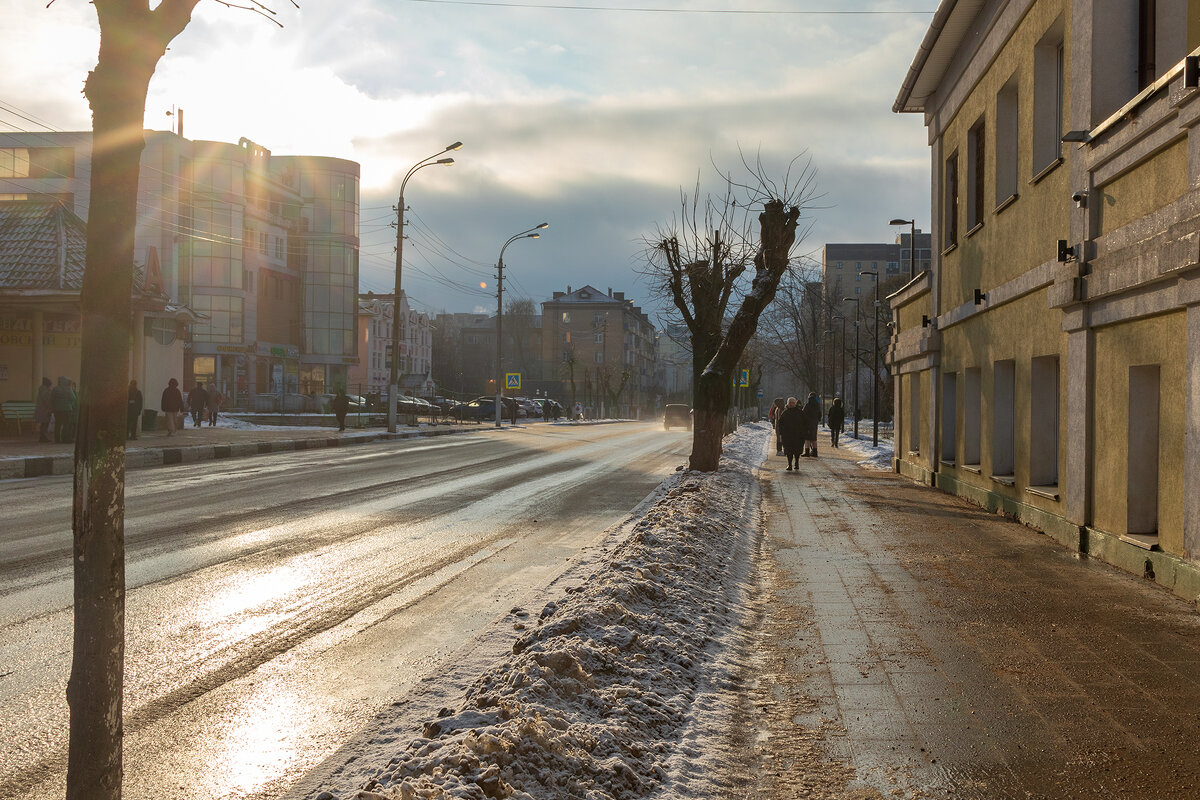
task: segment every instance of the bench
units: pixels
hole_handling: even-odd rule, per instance
[[[36,405],[34,401],[6,401],[0,404],[0,412],[2,412],[4,422],[14,422],[18,436],[22,434],[21,422],[33,422]]]

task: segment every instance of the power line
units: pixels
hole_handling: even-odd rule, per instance
[[[743,9],[701,9],[650,7],[543,4],[516,2],[499,2],[495,0],[406,0],[434,5],[457,5],[508,8],[523,8],[545,10],[640,13],[740,15],[833,16],[933,15],[935,11],[913,10],[839,10],[817,9],[795,10]]]

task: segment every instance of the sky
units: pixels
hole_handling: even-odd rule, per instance
[[[254,13],[202,0],[186,30],[171,44],[150,85],[144,126],[170,131],[172,108],[183,108],[185,137],[234,142],[245,136],[276,154],[337,156],[361,163],[360,289],[387,293],[394,284],[395,211],[401,181],[409,168],[459,140],[454,165],[423,168],[407,183],[403,286],[416,306],[434,312],[495,310],[495,263],[507,238],[546,221],[540,240],[516,240],[504,254],[505,296],[547,300],[553,292],[588,285],[622,292],[651,311],[658,305],[640,271],[646,242],[678,216],[681,192],[722,192],[721,172],[747,179],[741,158],[760,159],[768,175],[779,176],[802,153],[815,172],[818,197],[804,217],[813,227],[796,254],[818,258],[825,242],[891,241],[900,229],[887,226],[892,217],[916,218],[917,228],[929,229],[929,151],[920,115],[895,115],[890,109],[936,6],[936,0],[363,0],[352,2],[266,0],[281,27]],[[91,119],[81,88],[98,52],[99,30],[93,6],[81,0],[0,0],[0,130],[90,130]]]

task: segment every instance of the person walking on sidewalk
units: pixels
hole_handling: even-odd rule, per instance
[[[805,457],[817,457],[817,438],[819,425],[822,414],[819,400],[815,392],[809,392],[808,400],[803,409],[805,419],[804,440],[804,449],[801,455]]]
[[[806,420],[803,409],[799,406],[797,398],[789,397],[783,410],[778,413],[776,421],[776,431],[782,443],[783,450],[788,462],[786,471],[791,471],[799,468],[799,459],[804,439]]]
[[[138,388],[136,380],[131,380],[129,386],[127,410],[127,439],[137,440],[138,421],[142,413],[144,404],[143,394]]]
[[[43,377],[36,396],[34,415],[34,420],[39,426],[39,442],[46,443],[50,441],[48,434],[53,414],[52,383],[48,377]]]
[[[69,379],[64,376],[60,376],[56,386],[52,389],[51,400],[53,414],[54,438],[54,443],[65,443],[71,441],[74,432],[72,423],[72,419],[74,411],[75,397],[71,390]]]
[[[200,381],[197,381],[194,389],[189,392],[187,400],[193,419],[194,427],[200,427],[202,422],[202,415],[208,403],[208,394]]]
[[[828,423],[830,430],[831,444],[834,449],[838,448],[839,438],[844,429],[845,411],[842,401],[840,397],[836,397],[833,401],[832,405],[828,413]]]
[[[778,418],[786,406],[785,398],[778,397],[773,400],[772,405],[768,413],[768,417],[775,429],[775,433],[776,455],[782,455],[784,451],[782,440],[777,424]]]
[[[345,393],[343,389],[338,388],[336,394],[331,403],[331,407],[337,420],[339,431],[345,431],[345,421],[349,408],[350,403],[349,398]]]
[[[175,378],[171,378],[161,397],[160,407],[166,419],[168,436],[172,436],[180,422],[184,404],[182,394],[178,382]]]
[[[213,382],[210,382],[208,386],[206,407],[207,407],[210,426],[215,426],[217,420],[218,412],[224,398]]]

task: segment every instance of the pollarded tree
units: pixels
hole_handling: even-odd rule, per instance
[[[86,79],[84,91],[93,115],[92,155],[84,280],[81,293],[81,343],[80,404],[75,446],[73,519],[74,609],[74,646],[67,696],[70,712],[70,735],[67,776],[67,800],[120,800],[123,780],[122,742],[125,588],[124,518],[125,444],[134,250],[140,158],[144,147],[143,123],[149,83],[170,42],[185,29],[199,0],[161,0],[151,9],[149,0],[93,0],[101,33],[97,64]],[[254,1],[247,8],[261,14],[267,7]]]
[[[799,222],[815,198],[815,174],[809,161],[796,158],[791,163],[779,184],[769,178],[760,161],[753,167],[742,160],[751,177],[748,186],[725,177],[725,192],[719,199],[709,195],[701,202],[699,185],[691,200],[682,196],[682,213],[675,223],[647,244],[645,273],[660,296],[670,301],[690,332],[693,358],[693,445],[688,468],[701,471],[718,470],[727,414],[732,402],[733,380],[744,348],[757,329],[759,317],[774,298],[780,281],[790,268],[792,251],[809,230],[799,231]]]

